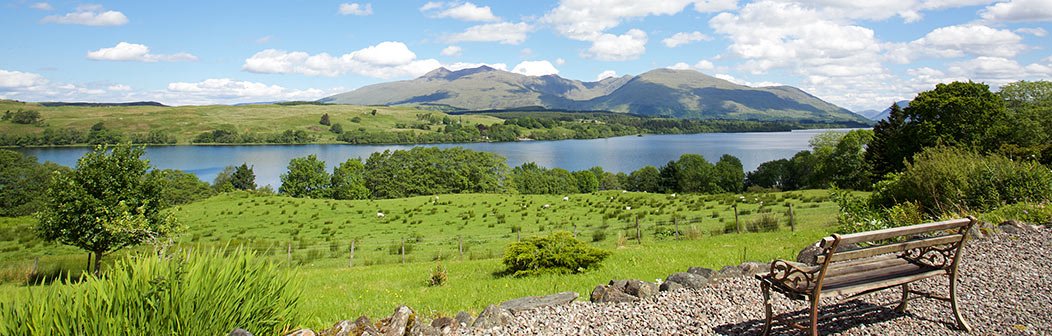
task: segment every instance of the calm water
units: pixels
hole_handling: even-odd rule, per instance
[[[420,145],[447,148],[456,146],[499,154],[507,158],[508,165],[513,167],[531,161],[545,167],[578,170],[601,166],[607,171],[628,173],[647,165],[658,167],[687,153],[699,154],[714,163],[724,154],[731,154],[741,159],[745,170],[750,172],[763,162],[790,157],[799,151],[808,149],[808,142],[812,136],[829,130],[800,130],[789,132],[728,133],[709,133],[705,134],[629,136],[603,139],[579,140]],[[159,169],[177,169],[196,174],[202,180],[211,182],[225,166],[246,163],[254,168],[257,185],[280,186],[280,174],[285,173],[289,160],[313,154],[326,162],[329,168],[350,158],[367,158],[372,152],[413,148],[409,145],[268,145],[264,146],[167,146],[146,148],[146,157]],[[41,161],[49,161],[72,167],[89,148],[41,148],[37,149],[18,149],[21,153],[34,155]]]

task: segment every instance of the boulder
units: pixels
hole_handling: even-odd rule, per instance
[[[590,298],[591,302],[596,303],[619,302],[634,302],[639,300],[639,298],[628,294],[619,288],[607,285],[598,285],[592,292]]]
[[[569,291],[550,295],[526,297],[501,302],[500,307],[509,311],[513,314],[522,311],[545,307],[564,305],[576,300],[580,295],[575,292]]]
[[[614,287],[623,291],[627,286],[628,280],[612,280],[609,282],[609,286]]]
[[[317,335],[313,330],[309,329],[297,329],[288,334],[284,335],[287,336],[315,336]]]
[[[394,314],[389,318],[389,322],[384,333],[385,336],[398,336],[405,335],[407,326],[411,318],[415,317],[412,309],[407,306],[403,305],[396,308]]]
[[[628,294],[635,296],[641,299],[645,299],[654,296],[658,293],[658,286],[652,283],[646,282],[639,280],[634,279],[628,280],[624,291]]]
[[[693,273],[683,272],[679,272],[671,274],[667,277],[665,282],[677,282],[685,288],[694,289],[702,288],[706,286],[709,282],[709,278],[699,275]]]
[[[358,334],[354,331],[360,330],[362,336],[383,335],[375,327],[371,320],[365,316],[361,316],[353,322],[356,326],[349,335],[354,335]]]
[[[426,324],[422,323],[414,323],[406,335],[413,336],[438,336],[442,334],[438,329]]]
[[[663,282],[658,290],[663,291],[674,291],[679,290],[684,288],[683,285],[677,282]]]
[[[1000,231],[1010,234],[1016,234],[1024,232],[1028,230],[1028,227],[1023,223],[1013,219],[1010,219],[999,224],[998,227]]]
[[[817,241],[816,243],[809,245],[803,249],[799,252],[796,258],[797,262],[809,265],[817,265],[817,259],[818,255],[822,253],[823,250],[819,247]]]
[[[234,328],[229,335],[230,336],[253,336],[251,333],[243,329],[239,328]]]
[[[450,329],[455,329],[461,325],[456,319],[449,317],[439,317],[431,322],[431,326],[435,328],[440,329],[447,327],[452,328]]]
[[[757,274],[770,273],[770,264],[752,261],[748,261],[750,262],[745,262],[738,266],[738,267],[743,275],[748,277]]]
[[[343,320],[334,324],[332,328],[325,330],[320,333],[321,335],[330,336],[346,336],[351,335],[353,330],[359,326],[355,321],[347,320]],[[352,335],[358,335],[356,333]]]
[[[713,277],[713,275],[716,271],[708,268],[698,267],[690,267],[686,272],[702,276],[708,279]]]
[[[491,304],[484,309],[475,320],[471,327],[481,329],[489,329],[506,325],[513,319],[512,315],[506,310],[501,308],[497,305]]]
[[[459,324],[460,322],[461,327],[467,327],[472,325],[474,320],[471,314],[463,311],[459,312],[455,315],[455,319]]]
[[[723,267],[717,274],[717,278],[736,278],[744,276],[741,269],[737,266],[732,266],[728,265]]]

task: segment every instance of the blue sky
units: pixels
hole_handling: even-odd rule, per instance
[[[883,109],[896,100],[908,99],[940,82],[971,79],[997,86],[1018,80],[1052,79],[1052,0],[697,0],[635,1],[613,0],[565,0],[561,1],[461,1],[439,2],[418,1],[304,2],[272,1],[136,1],[68,2],[7,1],[0,9],[0,21],[5,23],[0,60],[0,97],[30,101],[82,101],[105,102],[151,100],[174,105],[317,99],[370,84],[414,78],[440,66],[456,69],[484,64],[529,75],[557,74],[566,78],[593,81],[606,76],[634,75],[661,67],[691,69],[749,86],[792,85],[850,110]]]

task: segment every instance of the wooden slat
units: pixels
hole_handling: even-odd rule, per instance
[[[843,266],[830,265],[826,273],[826,279],[833,277],[875,269],[885,268],[903,265],[910,263],[908,260],[896,257],[892,255],[892,258],[874,259],[866,259],[867,263],[860,263],[851,265]]]
[[[958,228],[968,224],[974,219],[968,218],[957,219],[909,226],[885,229],[873,231],[848,234],[839,236],[840,240],[840,245],[852,244],[861,242],[881,240],[895,237],[911,235],[928,232]],[[827,237],[822,240],[821,247],[829,247],[835,239],[834,237]]]
[[[843,295],[848,295],[869,290],[889,288],[926,278],[946,274],[945,270],[933,270],[907,276],[891,278],[886,280],[862,283],[857,285],[835,288],[825,289],[820,293],[822,298]]]
[[[964,237],[961,233],[914,240],[853,250],[840,252],[834,252],[830,258],[832,262],[842,261],[869,257],[908,250],[915,248],[942,245],[946,245],[961,241]],[[818,263],[824,263],[826,256],[818,256]]]
[[[875,269],[873,269],[832,277],[826,277],[823,283],[823,289],[850,286],[860,283],[879,281],[884,279],[896,277],[902,275],[906,275],[932,268],[910,263]]]

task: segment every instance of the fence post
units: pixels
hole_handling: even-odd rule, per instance
[[[458,245],[459,257],[460,261],[463,261],[463,248],[462,235],[458,235]]]
[[[401,241],[401,263],[404,264],[405,262],[405,238],[403,237]]]
[[[735,219],[735,224],[737,232],[739,235],[741,232],[741,227],[739,223],[739,217],[738,213],[737,204],[736,203],[733,207]]]
[[[90,252],[86,255],[88,255],[87,262],[87,272],[91,273],[92,259],[92,255]]]
[[[32,271],[32,274],[36,274],[38,270],[38,267],[40,258],[38,257],[36,257],[34,263]]]
[[[791,202],[789,205],[789,218],[791,229],[791,231],[795,231],[795,219],[794,215],[793,206]]]
[[[291,257],[292,245],[291,240],[288,244],[287,253],[287,262],[288,266],[291,266]]]
[[[674,225],[675,229],[675,238],[676,240],[680,240],[680,234],[678,224],[678,218],[673,218]]]
[[[574,230],[573,235],[575,239],[576,239],[578,235],[578,231],[577,226],[576,224],[573,224],[573,228]]]
[[[637,242],[638,244],[642,244],[641,237],[640,227],[639,222],[639,218],[637,215],[635,223],[636,224]]]
[[[356,241],[352,240],[350,248],[350,256],[349,267],[353,267],[354,263],[354,258],[355,242]]]

